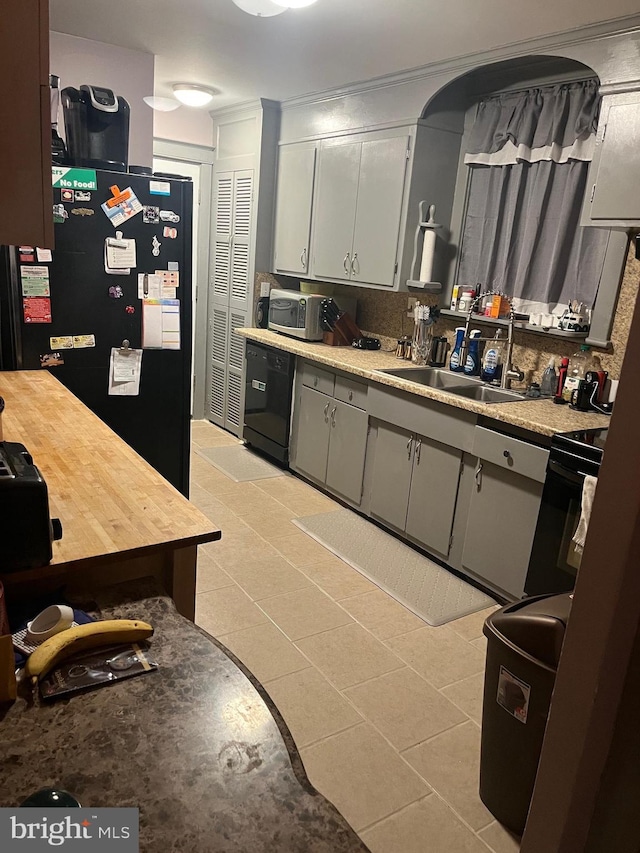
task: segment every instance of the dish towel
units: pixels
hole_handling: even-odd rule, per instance
[[[575,533],[572,540],[575,546],[575,550],[578,554],[582,554],[584,548],[593,502],[595,491],[597,484],[597,478],[593,476],[585,475],[582,491],[581,510],[580,519]]]

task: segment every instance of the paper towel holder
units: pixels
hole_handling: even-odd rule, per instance
[[[423,200],[419,202],[419,219],[416,229],[414,241],[414,250],[411,267],[411,276],[406,283],[408,289],[414,289],[428,292],[439,293],[442,289],[442,283],[422,280],[424,242],[427,229],[434,234],[443,226],[435,222],[435,205]]]

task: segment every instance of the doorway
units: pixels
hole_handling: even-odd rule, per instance
[[[187,176],[193,180],[193,204],[192,307],[192,359],[191,414],[194,419],[202,419],[205,415],[206,396],[207,346],[207,306],[213,163],[213,148],[155,139],[154,144],[153,171]]]

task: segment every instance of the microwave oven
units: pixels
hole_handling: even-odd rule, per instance
[[[322,302],[329,297],[318,294],[309,294],[291,290],[277,289],[270,290],[269,301],[269,313],[268,328],[275,331],[301,339],[311,341],[321,341],[323,337],[323,330],[320,323],[321,309]],[[352,297],[339,295],[330,297],[334,299],[340,310],[348,312],[355,321],[357,300]]]

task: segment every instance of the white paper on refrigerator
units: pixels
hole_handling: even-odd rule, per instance
[[[131,349],[111,348],[108,395],[113,396],[139,396],[142,355],[142,349]]]

